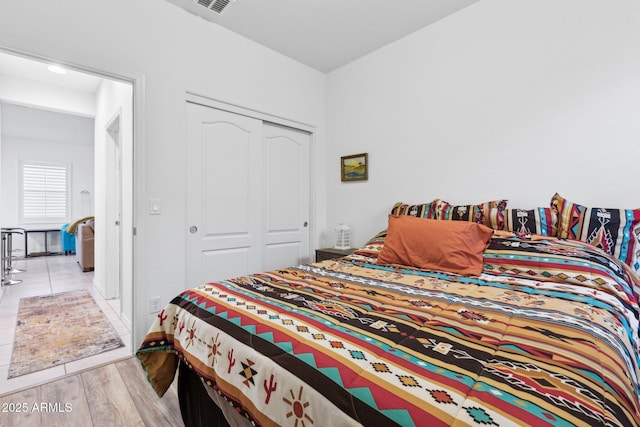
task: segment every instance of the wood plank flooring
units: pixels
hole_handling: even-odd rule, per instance
[[[149,383],[139,362],[134,356],[124,360],[81,372],[38,386],[0,397],[0,427],[7,427],[96,426],[122,427],[137,426],[183,426],[178,403],[176,381],[162,398],[158,398]]]

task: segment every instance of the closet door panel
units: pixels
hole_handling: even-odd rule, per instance
[[[261,270],[263,263],[262,247],[263,229],[262,218],[263,212],[261,203],[255,201],[262,199],[263,164],[262,121],[255,119],[196,104],[187,103],[187,190],[186,194],[188,229],[187,233],[187,288],[209,281],[223,279]]]
[[[311,140],[311,135],[306,132],[270,123],[264,123],[265,167],[265,181],[266,185],[265,196],[265,237],[266,269],[281,268],[309,261],[309,225],[310,161],[309,157]]]

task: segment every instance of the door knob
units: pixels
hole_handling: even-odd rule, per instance
[[[195,226],[191,226],[189,230],[191,234],[195,234],[198,230],[199,229]]]
[[[306,220],[303,224],[303,225],[305,228],[308,227],[308,223]]]

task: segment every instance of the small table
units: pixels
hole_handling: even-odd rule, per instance
[[[335,259],[350,255],[357,249],[353,248],[343,249],[331,248],[316,249],[316,262],[327,260]]]
[[[60,233],[60,228],[48,228],[44,229],[24,229],[24,235],[25,257],[33,256],[28,253],[28,233],[44,233],[45,236],[44,243],[45,250],[43,255],[45,256],[58,254],[58,252],[50,252],[48,248],[48,233],[52,232],[56,232]]]

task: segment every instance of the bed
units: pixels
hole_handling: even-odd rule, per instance
[[[137,352],[154,389],[161,397],[174,380],[177,369],[197,380],[181,386],[180,397],[187,425],[212,416],[204,407],[221,408],[220,423],[299,427],[322,426],[552,425],[629,426],[640,425],[638,322],[640,279],[623,256],[637,263],[635,236],[637,221],[632,217],[624,227],[627,244],[610,241],[609,252],[577,238],[559,238],[563,210],[574,206],[557,205],[533,212],[531,224],[499,204],[471,206],[470,221],[439,221],[449,215],[433,205],[395,205],[387,228],[350,256],[205,284],[178,294],[158,315]],[[435,255],[446,263],[457,257],[464,270],[421,265],[422,246],[445,252]],[[477,273],[467,271],[468,264],[477,265],[481,263]],[[484,241],[475,249],[467,240]],[[577,230],[575,221],[569,221],[571,230]],[[470,214],[459,209],[451,215]]]

